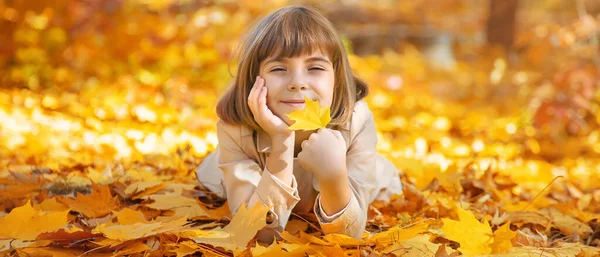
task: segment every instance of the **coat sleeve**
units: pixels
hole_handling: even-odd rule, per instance
[[[217,135],[219,143],[219,150],[218,167],[223,173],[223,181],[231,213],[234,214],[243,202],[249,208],[258,203],[271,207],[271,211],[273,215],[273,220],[267,227],[283,229],[288,221],[291,211],[300,199],[297,188],[297,183],[294,176],[290,186],[285,184],[266,169],[261,168],[258,163],[247,155],[242,149],[240,144],[241,140],[240,127],[227,124],[220,120],[217,124]]]
[[[347,173],[352,193],[350,199],[345,208],[335,214],[328,216],[323,212],[320,203],[320,194],[317,196],[314,207],[314,211],[323,230],[326,234],[333,233],[341,233],[355,238],[360,239],[365,229],[367,218],[367,212],[370,199],[376,184],[375,169],[377,135],[372,113],[366,107],[360,115],[364,115],[365,121],[359,131],[351,142],[347,154],[346,164],[347,166]]]

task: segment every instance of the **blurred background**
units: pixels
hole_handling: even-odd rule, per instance
[[[538,192],[561,174],[580,191],[593,190],[600,182],[600,129],[599,53],[600,0],[500,0],[328,1],[242,0],[238,1],[148,0],[60,0],[50,1],[0,0],[0,170],[30,165],[85,171],[87,167],[113,167],[123,164],[147,163],[166,173],[188,177],[206,154],[217,147],[215,105],[235,75],[236,63],[233,53],[246,28],[259,18],[282,6],[296,4],[314,7],[331,20],[344,39],[354,72],[368,82],[371,92],[366,100],[374,113],[379,136],[379,151],[406,173],[405,179],[422,189],[439,173],[457,167],[466,167],[480,175],[490,168],[520,183],[513,191],[517,195],[533,190]]]

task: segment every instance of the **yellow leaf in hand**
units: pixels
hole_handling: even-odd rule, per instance
[[[324,128],[331,120],[330,115],[330,109],[321,107],[318,102],[311,100],[305,97],[306,108],[303,110],[296,110],[291,113],[287,114],[288,118],[296,122],[289,127],[290,130],[315,130],[320,128]]]
[[[470,256],[486,254],[490,254],[492,251],[490,245],[493,241],[493,234],[488,222],[480,223],[470,211],[457,207],[457,210],[460,221],[457,221],[446,218],[442,218],[444,225],[442,229],[445,238],[460,243],[460,247],[458,249],[463,255]]]

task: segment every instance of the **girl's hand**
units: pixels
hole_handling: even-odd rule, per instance
[[[254,120],[260,125],[262,129],[272,137],[281,135],[286,137],[292,135],[293,131],[288,129],[288,125],[280,118],[274,114],[267,106],[267,89],[265,85],[265,80],[259,76],[258,76],[248,96],[248,104],[251,111],[254,116]]]
[[[317,176],[318,181],[329,181],[338,180],[342,175],[346,175],[346,143],[340,131],[323,128],[313,134],[301,144],[302,151],[297,156],[298,160],[303,167]]]

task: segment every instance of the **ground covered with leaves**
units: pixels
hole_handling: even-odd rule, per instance
[[[352,68],[370,84],[369,105],[374,114],[379,136],[378,149],[403,172],[404,194],[371,204],[366,232],[360,240],[337,234],[323,235],[314,216],[292,216],[281,239],[270,245],[257,244],[253,236],[265,224],[266,208],[259,206],[241,210],[232,218],[226,202],[199,187],[193,172],[207,154],[217,148],[215,103],[231,79],[229,75],[231,52],[244,28],[255,16],[274,7],[243,0],[238,7],[171,1],[81,1],[75,4],[62,0],[49,7],[27,1],[0,1],[0,25],[7,43],[0,47],[0,250],[6,256],[184,256],[191,255],[224,256],[233,255],[260,256],[600,256],[600,100],[597,41],[590,39],[600,25],[600,18],[584,14],[559,25],[551,22],[539,6],[527,12],[541,22],[525,25],[518,36],[517,51],[510,54],[485,45],[462,43],[454,48],[456,60],[451,67],[439,68],[418,48],[412,45],[370,56],[349,55]],[[413,10],[410,3],[399,3],[395,6],[371,6],[370,12]],[[446,12],[463,17],[466,10],[473,10],[466,3]],[[478,31],[477,25],[463,28]]]

